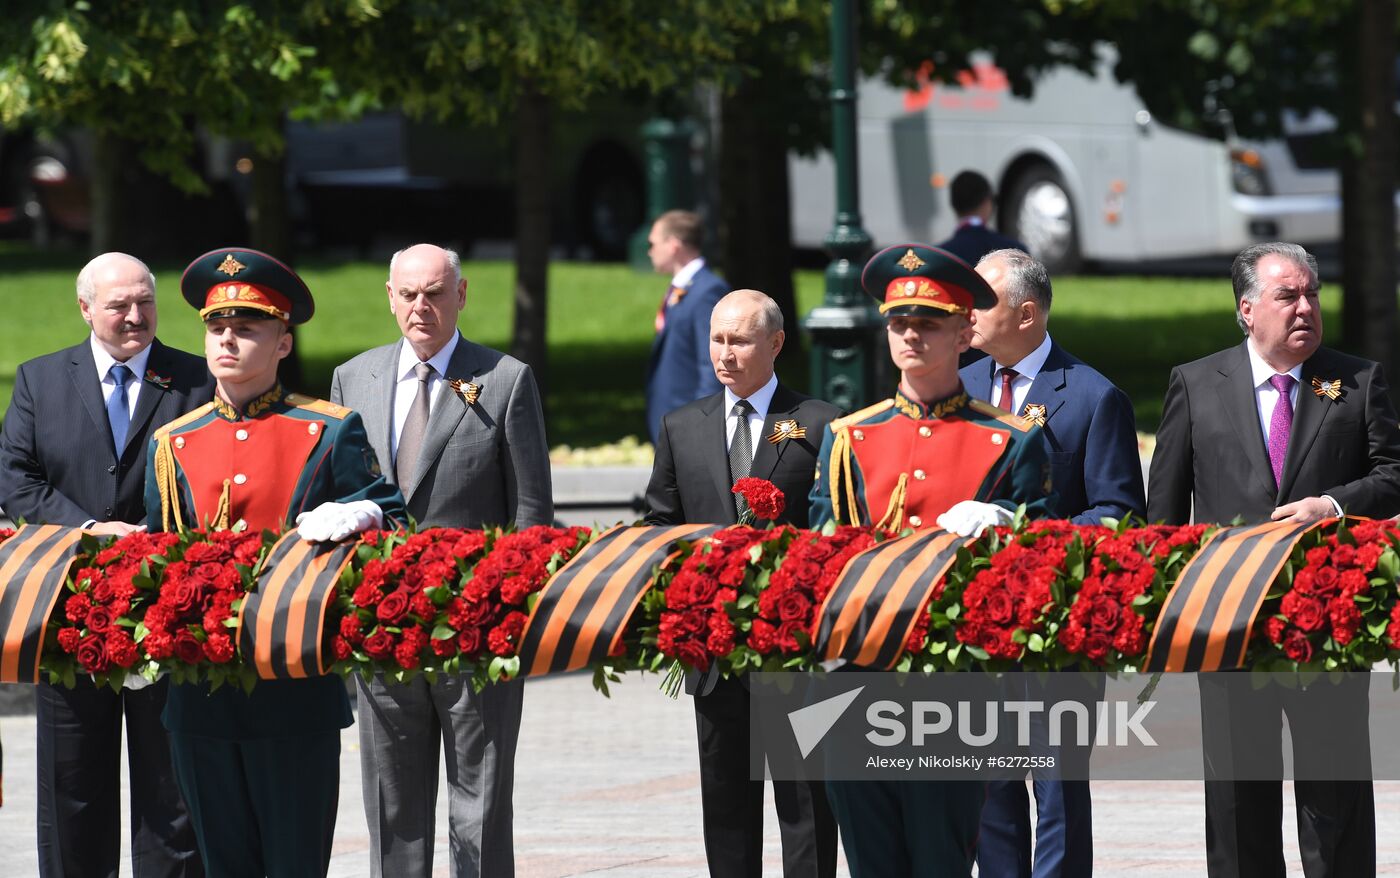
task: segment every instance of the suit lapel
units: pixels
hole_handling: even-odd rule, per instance
[[[383,465],[384,474],[391,482],[395,482],[396,476],[391,455],[392,448],[393,414],[397,384],[396,365],[404,342],[401,338],[397,344],[387,346],[384,356],[368,366],[366,382],[375,391],[356,397],[364,400],[364,406],[355,409],[360,414],[372,446]]]
[[[1276,496],[1277,491],[1260,422],[1249,357],[1245,345],[1241,343],[1231,365],[1220,373],[1221,379],[1217,387],[1221,405],[1236,432],[1253,477],[1266,491],[1269,496]]]
[[[987,356],[967,367],[964,376],[964,388],[971,398],[984,402],[990,402],[992,375],[995,365],[994,358]]]
[[[776,421],[794,418],[794,412],[800,401],[782,385],[778,384],[765,417],[751,468],[750,476],[770,480],[774,470],[791,440],[775,444],[767,441],[767,437],[774,433]]]
[[[69,377],[74,387],[75,392],[89,416],[98,434],[105,437],[105,447],[115,458],[114,441],[101,391],[94,358],[88,341],[70,349],[72,354],[69,366]]]
[[[138,389],[136,408],[128,430],[127,445],[129,449],[133,437],[140,435],[151,418],[159,404],[170,392],[169,385],[163,387],[145,379],[145,376],[136,376],[135,382]],[[153,341],[150,355],[147,361],[148,373],[165,378],[172,378],[169,360],[166,355],[167,349],[158,341]]]
[[[466,403],[449,385],[451,379],[471,380],[475,377],[476,357],[468,342],[458,334],[457,346],[448,364],[447,373],[439,383],[416,468],[410,484],[403,487],[406,499],[410,498],[426,473],[437,460],[468,410]]]
[[[1320,374],[1327,366],[1320,355],[1315,355],[1303,364],[1301,375],[1301,383],[1298,388],[1293,420],[1279,492],[1280,499],[1288,496],[1323,422],[1338,403],[1313,392],[1311,382],[1314,377],[1329,380],[1340,378],[1340,374]]]
[[[730,476],[727,441],[725,395],[722,391],[710,398],[702,408],[702,422],[700,426],[698,439],[701,443],[702,457],[713,478],[716,489],[723,501],[732,508],[733,504],[732,491],[733,481]]]
[[[1050,427],[1054,416],[1066,401],[1065,391],[1068,383],[1068,372],[1066,360],[1057,344],[1052,343],[1052,347],[1044,365],[1037,375],[1028,391],[1023,407],[1017,414],[1024,417],[1027,405],[1043,405],[1045,409],[1045,426]]]

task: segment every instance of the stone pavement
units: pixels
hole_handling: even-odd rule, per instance
[[[699,793],[692,710],[688,698],[670,701],[656,689],[659,677],[629,677],[606,699],[592,691],[587,676],[573,675],[528,682],[517,770],[515,842],[519,878],[560,878],[587,874],[591,878],[703,878],[706,874],[699,824]],[[1152,784],[1117,782],[1094,785],[1096,874],[1111,877],[1123,875],[1150,878],[1193,878],[1204,874],[1201,789],[1198,782]],[[35,877],[34,728],[32,713],[0,717],[5,747],[5,805],[0,810],[0,877]],[[353,727],[343,735],[342,787],[331,877],[367,876],[368,839],[361,802],[357,737]],[[1400,839],[1392,831],[1400,822],[1400,782],[1376,784],[1381,874],[1400,875]],[[448,876],[446,790],[439,797],[435,875]],[[770,804],[765,831],[765,876],[781,875],[778,833]],[[1285,824],[1292,874],[1300,874],[1290,796],[1286,797]],[[130,875],[129,862],[123,862],[122,876]]]

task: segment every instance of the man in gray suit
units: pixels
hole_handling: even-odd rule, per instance
[[[521,528],[552,522],[553,510],[549,463],[539,394],[530,369],[512,357],[465,340],[455,326],[467,298],[457,253],[422,243],[398,252],[391,262],[386,292],[403,338],[364,353],[335,369],[331,400],[359,411],[384,471],[399,485],[420,528],[443,526],[469,528],[512,523]],[[469,677],[445,677],[430,686],[421,677],[406,685],[359,681],[359,720],[364,798],[371,839],[372,875],[399,878],[427,878],[432,872],[440,740],[453,749],[447,758],[452,876],[513,876],[512,806],[513,766],[522,706],[522,681],[490,686],[480,694],[472,693]]]

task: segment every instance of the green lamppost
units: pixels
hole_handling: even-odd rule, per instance
[[[637,270],[650,271],[652,266],[648,256],[647,238],[653,223],[660,214],[673,209],[693,209],[695,200],[693,175],[690,164],[690,144],[695,131],[695,125],[688,120],[675,121],[667,118],[656,117],[647,121],[641,128],[643,142],[647,199],[645,223],[633,235],[629,244],[629,262]]]
[[[856,20],[855,0],[833,0],[831,11],[833,151],[835,165],[836,209],[833,228],[823,243],[832,260],[827,269],[824,303],[810,312],[803,324],[812,336],[812,394],[849,411],[868,404],[874,399],[877,376],[883,372],[875,355],[875,327],[881,323],[878,311],[860,289],[860,274],[872,248],[872,240],[862,225],[859,208],[859,171],[857,149],[855,66]]]

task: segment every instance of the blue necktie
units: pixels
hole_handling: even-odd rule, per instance
[[[131,370],[126,365],[118,363],[110,367],[109,374],[116,385],[107,403],[107,412],[115,446],[116,453],[119,459],[126,443],[130,420],[128,396],[126,386],[127,381],[132,375]]]

